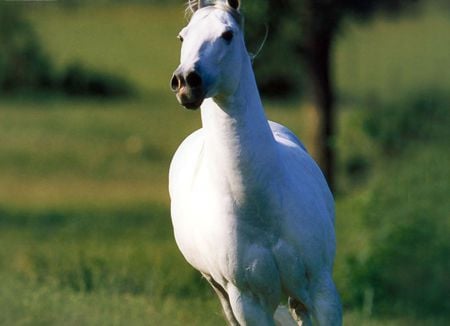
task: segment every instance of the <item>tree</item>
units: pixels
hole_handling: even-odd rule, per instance
[[[29,88],[46,87],[51,83],[51,63],[49,59],[42,50],[39,43],[38,38],[32,27],[22,15],[22,7],[11,3],[0,3],[0,44],[2,44],[0,51],[0,92],[5,91],[9,91],[16,88],[23,87]]]
[[[286,34],[290,34],[287,38],[290,49],[298,59],[298,63],[304,67],[310,87],[314,103],[319,117],[314,146],[317,154],[316,158],[326,177],[331,188],[334,189],[335,155],[333,138],[335,134],[335,92],[332,77],[332,56],[334,43],[345,19],[350,16],[366,19],[381,11],[392,13],[397,13],[419,0],[266,0],[263,6],[259,7],[259,17],[264,10],[270,29],[270,39],[286,38]]]
[[[56,72],[51,58],[44,50],[37,34],[23,12],[23,7],[13,2],[0,2],[0,93],[12,93],[20,91],[49,92],[61,92],[67,95],[76,96],[115,97],[134,95],[134,91],[130,82],[123,78],[110,73],[89,69],[82,64],[75,62],[69,65],[61,72]]]

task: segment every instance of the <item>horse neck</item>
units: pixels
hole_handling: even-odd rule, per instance
[[[267,176],[277,171],[277,158],[275,141],[263,109],[250,61],[247,57],[242,69],[241,82],[235,93],[227,98],[207,99],[201,108],[202,121],[205,138],[204,151],[213,173],[213,177],[221,178],[238,199],[240,195],[245,197],[246,192],[254,192],[255,188],[263,187],[262,183],[267,183]]]

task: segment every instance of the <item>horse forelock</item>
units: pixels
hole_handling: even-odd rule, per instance
[[[228,13],[232,16],[239,26],[241,28],[243,27],[244,21],[243,15],[240,12],[240,11],[229,6],[226,2],[214,0],[206,0],[202,7],[198,9],[208,8],[213,9],[215,9],[214,8],[222,10]],[[191,6],[190,1],[187,2],[186,15],[187,17],[191,16],[192,18],[193,14]]]

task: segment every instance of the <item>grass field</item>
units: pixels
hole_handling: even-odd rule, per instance
[[[411,94],[413,90],[419,90],[425,87],[443,90],[448,90],[450,86],[450,76],[443,71],[441,67],[448,67],[450,63],[448,52],[448,45],[450,41],[450,35],[446,32],[450,20],[447,11],[438,12],[435,7],[426,6],[420,13],[410,13],[400,19],[382,17],[369,24],[351,24],[344,28],[344,32],[337,45],[335,58],[336,70],[336,79],[341,96],[360,97],[374,96],[382,100],[388,100],[404,94]]]
[[[200,126],[199,114],[180,109],[168,87],[170,75],[177,65],[179,46],[175,36],[184,23],[183,8],[136,5],[88,6],[65,8],[54,3],[35,3],[27,5],[27,15],[33,23],[47,51],[55,60],[58,67],[76,61],[125,76],[135,84],[140,94],[135,98],[116,101],[66,98],[61,96],[13,96],[0,98],[0,277],[3,281],[0,291],[0,325],[224,325],[218,302],[204,280],[184,262],[172,239],[167,188],[167,172],[171,156],[184,137]],[[431,10],[424,17],[394,21],[380,20],[362,28],[351,25],[338,43],[336,55],[336,80],[342,96],[360,100],[374,94],[382,101],[389,101],[399,94],[424,87],[450,89],[450,78],[441,68],[449,66],[449,17]],[[340,156],[339,182],[343,191],[337,198],[337,228],[339,245],[336,272],[340,289],[345,290],[347,275],[345,271],[346,258],[351,254],[363,255],[368,249],[368,236],[363,220],[368,204],[388,179],[396,175],[404,161],[415,160],[421,164],[438,164],[443,172],[448,157],[440,155],[448,144],[444,140],[434,145],[413,144],[430,148],[427,160],[407,152],[393,162],[378,156],[379,150],[362,131],[361,101],[340,106],[338,145]],[[294,99],[281,102],[272,101],[267,104],[268,117],[288,126],[310,145],[312,132],[308,124],[312,111],[309,104]],[[414,315],[392,316],[372,315],[349,308],[345,316],[345,325],[446,325],[448,321],[438,318],[418,318]],[[355,154],[375,161],[368,176],[361,182],[353,182],[345,172],[345,163]],[[443,193],[448,187],[445,182],[432,194]],[[430,174],[428,183],[432,189],[437,176]],[[442,163],[436,163],[436,157],[442,157]]]

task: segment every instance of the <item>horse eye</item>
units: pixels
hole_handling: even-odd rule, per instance
[[[234,33],[233,35],[233,31],[225,31],[221,36],[225,41],[229,42],[233,39]]]
[[[177,37],[182,43],[184,41],[183,37],[180,35],[178,35]]]

